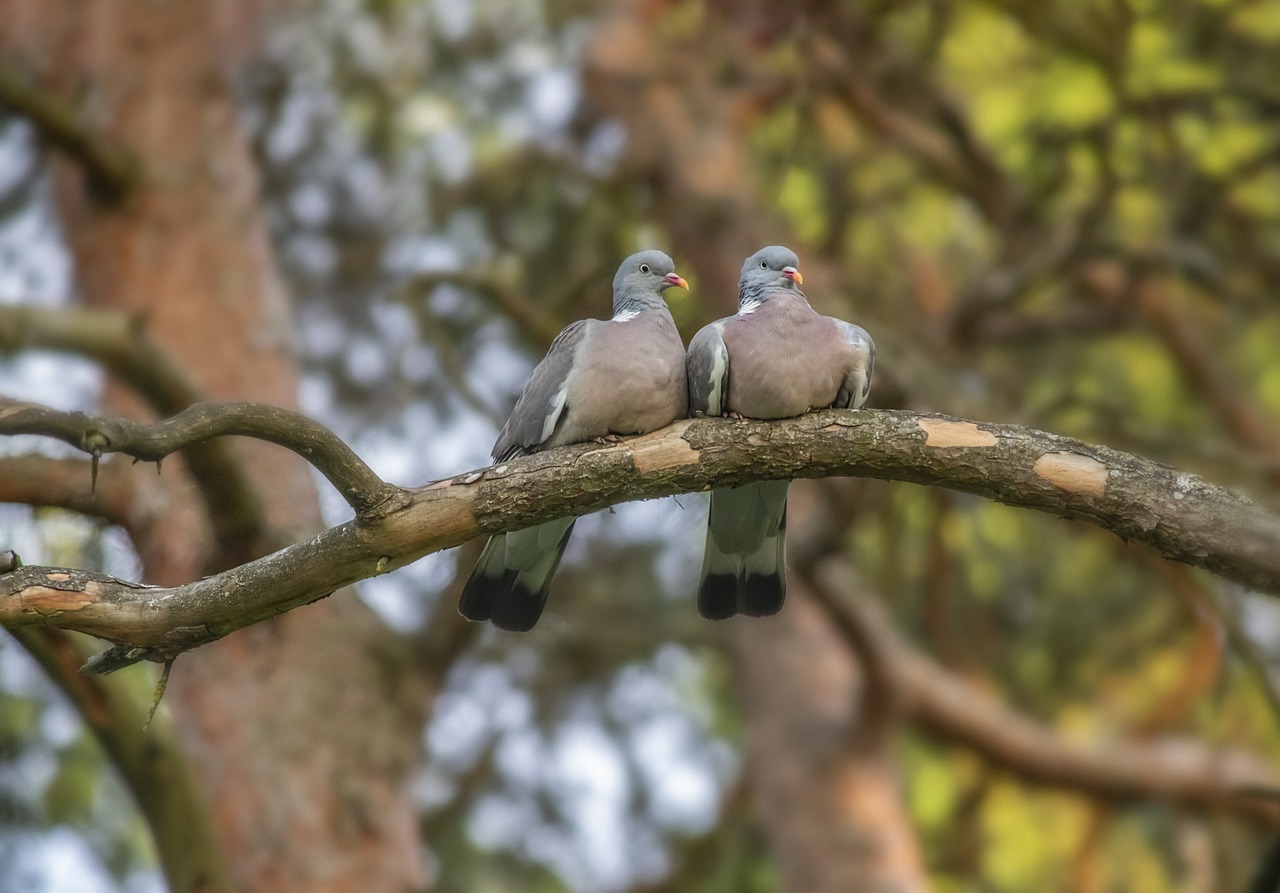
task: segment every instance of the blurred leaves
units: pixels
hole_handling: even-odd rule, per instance
[[[666,2],[323,0],[282,26],[243,83],[244,119],[254,138],[278,253],[295,292],[307,407],[410,484],[480,463],[534,360],[566,321],[606,313],[616,259],[643,244],[668,248],[694,287],[672,307],[686,336],[731,306],[736,264],[763,239],[797,248],[816,307],[864,323],[882,346],[873,400],[1028,424],[1136,451],[1276,501],[1280,464],[1280,3],[1275,0],[867,0],[803,4]],[[689,596],[700,553],[700,515],[666,503],[583,522],[539,631],[520,640],[484,633],[450,674],[428,737],[423,819],[441,890],[771,889],[780,884],[751,809],[734,800],[748,738],[736,690],[731,632],[695,621]],[[1280,660],[1280,616],[1272,603],[1241,594],[1241,632],[1258,646],[1260,669],[1229,650],[1221,605],[1235,597],[1202,575],[1173,579],[1154,570],[1160,559],[1091,529],[963,497],[863,481],[838,538],[909,637],[942,661],[1073,740],[1095,742],[1175,733],[1280,757],[1280,726],[1259,680]],[[933,882],[943,891],[1234,889],[1258,850],[1258,829],[1156,805],[1115,805],[1031,789],[966,753],[903,728],[900,770]],[[102,769],[72,744],[60,751],[44,803],[25,803],[22,821],[89,821]],[[8,690],[0,704],[0,753],[38,745],[38,702]],[[29,146],[12,144],[0,188],[0,214],[36,203]],[[407,601],[440,593],[452,569],[439,564],[383,580]],[[1199,337],[1200,358],[1171,339],[1165,313]],[[1229,421],[1238,410],[1260,419],[1264,437],[1246,441]],[[607,786],[573,775],[588,752]],[[662,784],[687,777],[688,803]]]

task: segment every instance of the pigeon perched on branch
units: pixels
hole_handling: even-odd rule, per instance
[[[711,323],[699,331],[688,346],[687,366],[691,414],[766,419],[787,418],[830,407],[859,409],[867,400],[875,357],[874,343],[863,328],[814,312],[799,287],[803,281],[795,254],[783,246],[763,247],[744,262],[739,283],[739,308],[736,315]],[[760,616],[779,612],[785,597],[785,534],[787,481],[768,481],[712,490],[706,544],[698,594],[698,612],[707,619],[725,619],[739,613]]]
[[[684,345],[662,295],[667,288],[689,286],[675,271],[671,257],[651,249],[629,256],[619,268],[613,282],[613,317],[608,320],[585,319],[569,325],[554,340],[545,358],[538,364],[492,450],[494,461],[503,461],[562,445],[649,432],[664,427],[688,413]],[[461,595],[458,610],[473,621],[490,620],[501,629],[524,632],[534,627],[544,608],[550,584],[576,519],[568,516],[529,529],[491,536]]]

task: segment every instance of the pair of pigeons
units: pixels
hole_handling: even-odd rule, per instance
[[[534,371],[491,452],[497,462],[558,446],[654,431],[688,415],[781,419],[828,407],[860,408],[867,398],[875,355],[874,343],[863,328],[814,312],[799,287],[803,281],[795,253],[784,247],[772,245],[746,259],[740,276],[738,314],[707,325],[696,334],[686,351],[662,295],[668,287],[689,287],[666,254],[652,249],[627,257],[613,279],[613,319],[576,321],[561,332]],[[725,619],[739,613],[756,616],[775,614],[781,608],[785,593],[784,541],[788,481],[769,481],[713,490],[698,598],[699,614],[709,619]],[[551,581],[576,520],[570,517],[491,537],[462,594],[459,609],[465,617],[517,632],[531,629],[542,613]]]

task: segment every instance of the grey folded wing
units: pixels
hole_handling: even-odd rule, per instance
[[[865,403],[869,394],[876,354],[875,346],[869,334],[861,327],[832,317],[846,343],[852,348],[854,355],[854,363],[842,383],[833,407],[860,409]]]
[[[592,320],[580,320],[568,326],[556,337],[542,361],[536,366],[498,438],[491,454],[496,462],[538,450],[553,434],[564,415],[567,398],[567,383],[574,366],[575,357]]]
[[[723,338],[723,319],[702,327],[690,342],[686,356],[686,369],[689,394],[689,416],[724,416],[729,380],[729,354]]]

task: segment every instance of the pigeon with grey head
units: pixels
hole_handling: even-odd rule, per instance
[[[562,445],[651,432],[687,415],[684,345],[662,295],[668,287],[689,287],[675,271],[672,259],[661,251],[651,250],[637,253],[624,260],[613,280],[613,317],[608,320],[589,319],[572,323],[557,336],[544,359],[537,365],[496,442],[491,455],[499,462]],[[472,621],[490,621],[504,630],[527,631],[535,625],[543,611],[551,581],[576,520],[568,516],[525,529],[491,537],[460,597],[459,612]]]
[[[784,246],[770,246],[746,259],[740,276],[738,313],[701,328],[688,346],[687,367],[691,415],[782,419],[829,407],[859,409],[867,400],[875,357],[874,343],[863,328],[813,311],[800,287],[803,281],[796,255]],[[780,611],[785,597],[785,528],[788,481],[768,481],[712,490],[705,549],[698,593],[698,612],[707,619],[725,619],[738,613],[762,617]]]

